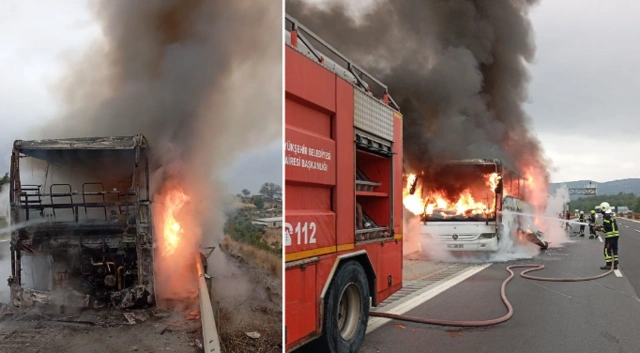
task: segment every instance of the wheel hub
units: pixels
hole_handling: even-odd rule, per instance
[[[338,309],[338,327],[340,334],[344,340],[350,340],[355,334],[359,324],[361,313],[361,307],[360,292],[355,283],[349,283],[344,289],[341,294]]]

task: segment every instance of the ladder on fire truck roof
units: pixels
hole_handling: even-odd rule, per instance
[[[285,26],[286,44],[294,47],[299,51],[334,73],[351,82],[372,96],[371,88],[365,78],[379,86],[383,91],[382,102],[397,111],[401,111],[399,107],[388,92],[388,87],[370,74],[362,68],[355,64],[343,54],[320,38],[320,37],[301,24],[291,16],[287,14],[285,18]],[[343,66],[329,58],[311,44],[309,38],[311,38],[336,58],[344,62]]]

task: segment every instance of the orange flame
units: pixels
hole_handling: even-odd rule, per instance
[[[501,178],[501,176],[497,173],[491,173],[491,174],[487,176],[487,186],[489,186],[490,187],[492,191],[494,191],[498,185]]]
[[[190,199],[179,187],[168,192],[165,199],[165,206],[163,214],[164,218],[163,233],[163,242],[164,244],[163,255],[168,256],[174,253],[179,244],[183,234],[184,230],[176,218],[177,215],[185,204]]]
[[[407,178],[407,186],[403,190],[403,203],[405,208],[416,215],[421,215],[425,210],[425,201],[421,198],[422,190],[421,185],[417,185],[413,194],[410,193],[411,188],[416,181],[418,177],[414,174],[409,174]]]
[[[419,182],[415,187],[415,191],[412,195],[410,191],[417,179],[416,174],[409,174],[407,177],[407,185],[403,191],[403,203],[405,208],[416,215],[432,215],[437,211],[443,216],[463,215],[466,216],[481,215],[494,212],[494,205],[487,205],[487,203],[476,201],[472,195],[471,190],[467,189],[465,190],[455,198],[448,200],[442,191],[433,192],[425,199],[422,198],[422,186]],[[502,176],[497,173],[492,173],[485,176],[487,186],[491,188],[493,194]]]

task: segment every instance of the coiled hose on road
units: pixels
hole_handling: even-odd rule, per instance
[[[527,273],[535,271],[541,270],[546,266],[542,265],[511,265],[505,269],[510,273],[509,277],[504,280],[501,287],[501,298],[508,311],[504,316],[494,319],[478,321],[457,321],[432,319],[380,312],[370,312],[370,316],[380,317],[403,321],[439,326],[458,327],[483,327],[496,325],[507,321],[513,316],[514,310],[506,295],[506,285],[513,279],[514,275],[513,268],[530,268],[521,272],[520,276],[529,280],[553,282],[581,282],[594,280],[605,277],[613,272],[615,261],[611,262],[611,269],[604,273],[595,276],[579,278],[545,278],[528,275]]]

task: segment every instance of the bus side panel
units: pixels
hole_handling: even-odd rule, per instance
[[[310,263],[302,270],[302,266],[298,266],[286,269],[285,276],[285,292],[286,302],[285,307],[286,339],[286,346],[289,347],[299,342],[316,335],[316,331],[318,316],[318,310],[316,290],[317,286],[316,277],[317,265],[314,263]]]
[[[337,145],[336,165],[338,180],[334,193],[334,209],[337,215],[337,244],[340,250],[346,250],[353,248],[355,233],[355,166],[354,151],[355,147],[354,142],[354,86],[339,78],[336,81],[336,105],[337,109],[334,122],[334,135]]]

